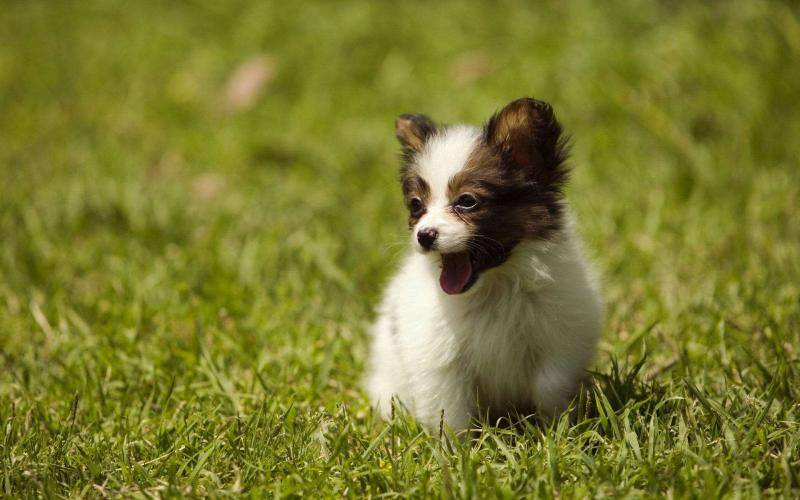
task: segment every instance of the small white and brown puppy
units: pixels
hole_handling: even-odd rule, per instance
[[[385,292],[374,329],[367,390],[383,418],[388,418],[394,396],[426,427],[436,430],[441,418],[455,431],[467,429],[473,416],[535,412],[552,418],[567,408],[595,352],[603,318],[603,305],[566,210],[563,188],[568,176],[566,142],[550,105],[541,101],[523,97],[510,103],[482,127],[460,126],[437,127],[426,115],[401,115],[396,122],[396,134],[402,146],[402,187],[409,213],[412,251],[407,256]]]

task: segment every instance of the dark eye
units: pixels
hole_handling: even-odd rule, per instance
[[[473,209],[477,207],[479,203],[478,199],[472,194],[467,193],[460,195],[456,201],[455,200],[454,207],[459,211],[468,211]]]
[[[424,207],[420,199],[418,198],[412,198],[409,204],[409,209],[412,215],[416,216],[421,213]]]

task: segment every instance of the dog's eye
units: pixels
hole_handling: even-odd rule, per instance
[[[412,216],[419,215],[422,211],[424,207],[420,199],[418,198],[412,198],[409,204],[409,209]]]
[[[472,194],[467,193],[460,195],[454,204],[455,209],[459,211],[468,211],[473,209],[477,207],[479,203],[478,199]]]

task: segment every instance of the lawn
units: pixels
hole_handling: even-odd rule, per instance
[[[513,2],[80,2],[10,1],[0,9],[0,496],[192,495],[454,497],[727,496],[800,496],[800,9],[787,3],[557,2],[536,6]],[[568,194],[589,253],[600,271],[608,310],[603,340],[576,419],[512,429],[485,428],[475,440],[452,441],[429,435],[399,410],[390,423],[377,421],[361,388],[370,324],[382,287],[405,250],[405,217],[399,192],[393,119],[402,112],[425,112],[443,122],[481,122],[505,103],[524,94],[550,101],[573,140],[573,178]]]

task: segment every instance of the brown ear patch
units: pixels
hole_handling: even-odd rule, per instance
[[[567,141],[562,135],[562,129],[550,105],[543,101],[530,98],[522,98],[511,102],[500,111],[490,118],[485,128],[486,140],[500,151],[504,158],[511,166],[529,171],[538,182],[551,188],[559,189],[566,180],[568,171],[564,165],[567,154]]]
[[[536,107],[536,101],[531,99],[523,98],[514,101],[505,106],[501,111],[497,113],[491,118],[487,127],[487,135],[490,142],[497,145],[510,146],[518,141],[526,139],[534,133],[537,112]]]
[[[408,156],[421,152],[426,142],[432,135],[436,133],[436,127],[433,121],[425,115],[419,114],[403,114],[398,117],[395,122],[395,128],[396,136],[403,147],[404,155]]]

